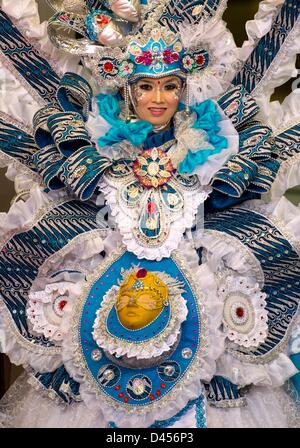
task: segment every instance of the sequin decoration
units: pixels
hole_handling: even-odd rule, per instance
[[[92,351],[91,356],[92,360],[96,362],[101,360],[102,358],[102,352],[98,349],[96,349]]]
[[[144,375],[140,374],[139,374],[130,379],[126,387],[127,394],[133,399],[136,400],[142,400],[146,398],[150,395],[152,388],[152,384],[150,378]]]
[[[172,382],[177,380],[180,375],[181,371],[180,367],[178,363],[174,361],[167,361],[160,364],[160,365],[157,370],[159,376],[163,381],[168,382]]]
[[[112,364],[110,364],[103,366],[99,371],[97,377],[98,382],[103,386],[106,387],[112,387],[116,385],[119,380],[121,376],[121,374],[120,369],[116,366]]]
[[[191,349],[187,347],[183,349],[181,353],[183,358],[186,359],[190,359],[192,357],[193,353]]]

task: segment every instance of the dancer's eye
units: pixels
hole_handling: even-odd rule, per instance
[[[170,91],[177,90],[175,89],[179,90],[179,86],[178,85],[174,83],[169,83],[171,84],[167,84],[164,86],[165,90]]]
[[[152,85],[148,84],[141,84],[137,86],[142,90],[147,91],[151,91],[152,89]]]

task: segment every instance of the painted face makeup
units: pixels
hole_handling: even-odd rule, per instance
[[[147,121],[156,126],[160,126],[167,125],[177,111],[179,102],[183,87],[181,79],[175,76],[169,76],[158,79],[144,78],[139,80],[131,86],[131,94],[135,109],[135,111],[140,119]]]

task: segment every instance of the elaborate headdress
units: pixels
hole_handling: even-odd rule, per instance
[[[86,66],[91,69],[94,78],[100,86],[105,89],[118,88],[140,77],[159,77],[175,74],[189,80],[192,85],[197,78],[197,87],[203,95],[203,78],[207,77],[207,84],[216,85],[215,81],[211,83],[211,77],[220,76],[220,67],[212,67],[211,61],[215,61],[213,56],[216,37],[220,32],[227,32],[227,41],[232,37],[218,21],[218,33],[211,20],[210,9],[206,1],[202,6],[195,7],[187,14],[188,22],[164,21],[159,20],[166,2],[141,2],[137,0],[118,0],[92,1],[74,0],[60,1],[47,0],[58,11],[49,21],[48,30],[50,38],[55,45],[68,52],[82,56]],[[226,71],[226,64],[230,64],[232,60],[227,53],[226,63],[222,65],[222,79]],[[74,31],[83,38],[78,39],[65,34],[65,31]],[[214,27],[214,39],[209,37]],[[223,51],[228,53],[232,49],[227,47]]]

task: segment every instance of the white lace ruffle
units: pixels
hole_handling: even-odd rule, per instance
[[[268,217],[274,224],[279,229],[292,245],[296,251],[300,254],[300,209],[283,196],[282,198],[266,203],[261,200],[254,200],[248,201],[243,204],[243,207],[259,212]]]
[[[165,257],[169,257],[172,251],[177,249],[185,230],[192,227],[199,205],[205,201],[211,191],[210,187],[203,187],[193,191],[184,190],[180,191],[183,196],[184,207],[180,214],[175,215],[175,221],[170,212],[166,217],[166,220],[174,220],[170,224],[169,233],[165,241],[160,246],[154,247],[140,244],[133,235],[133,229],[136,225],[137,215],[136,209],[131,209],[120,204],[119,195],[119,185],[110,184],[104,177],[100,182],[99,187],[105,196],[107,202],[111,208],[112,214],[115,219],[123,241],[129,251],[134,253],[138,258],[158,261]],[[166,213],[163,209],[162,213]]]
[[[252,387],[246,395],[247,405],[244,407],[222,409],[209,406],[207,408],[207,418],[208,428],[276,428],[299,427],[300,423],[300,418],[295,404],[292,400],[281,388],[259,387]]]
[[[81,74],[82,68],[79,64],[80,58],[78,57],[69,55],[53,46],[47,34],[47,21],[41,23],[40,21],[37,3],[35,0],[12,2],[9,0],[2,0],[1,6],[5,13],[9,15],[12,19],[17,21],[17,26],[21,33],[30,40],[34,47],[41,51],[43,56],[48,60],[58,74],[64,74],[67,70]],[[2,100],[2,111],[16,118],[21,122],[25,121],[30,124],[34,113],[45,103],[31,88],[28,92],[28,87],[21,78],[14,77],[14,73],[9,73],[9,69],[3,68],[3,64],[0,73],[0,82],[2,86],[1,92]],[[10,92],[14,92],[13,96]]]
[[[259,3],[259,8],[253,19],[246,22],[246,29],[248,40],[243,43],[242,47],[238,50],[240,60],[244,61],[248,58],[255,47],[257,43],[257,41],[267,34],[270,30],[279,8],[284,2],[284,0],[265,0],[260,2]]]
[[[59,200],[66,196],[64,192],[56,193],[44,193],[39,186],[35,185],[32,189],[30,193],[30,197],[25,202],[20,200],[13,204],[10,209],[1,220],[1,228],[0,226],[1,238],[7,233],[13,231],[17,231],[25,228],[26,225],[31,222],[32,218],[40,211],[41,212],[50,202]]]
[[[300,123],[300,111],[299,107],[300,101],[300,89],[298,88],[291,93],[288,97],[286,97],[282,104],[276,101],[271,103],[272,108],[269,109],[268,114],[268,122],[273,128],[275,135],[280,133],[296,124]],[[274,200],[281,197],[287,190],[300,184],[300,154],[296,152],[285,161],[281,161],[281,165],[270,190],[271,199]]]
[[[285,353],[281,353],[273,360],[264,364],[255,363],[247,363],[236,358],[229,353],[223,353],[217,362],[217,375],[220,375],[228,379],[232,382],[241,386],[245,386],[251,384],[262,386],[278,387],[283,385],[290,377],[298,373],[297,369],[289,358]]]
[[[206,351],[202,358],[202,368],[200,372],[201,381],[209,381],[215,373],[216,365],[216,361],[224,351],[225,335],[221,330],[221,326],[223,315],[223,304],[217,292],[218,285],[215,276],[208,263],[204,262],[199,266],[199,258],[192,243],[185,238],[180,244],[178,250],[188,269],[189,273],[192,273],[197,285],[197,289],[202,293],[201,299],[204,306],[204,323],[206,330]]]
[[[30,385],[28,376],[25,372],[16,380],[0,401],[0,428],[100,428],[107,427],[107,423],[101,414],[91,414],[83,402],[78,403],[76,402],[68,406],[51,399],[47,390],[37,390]]]
[[[180,32],[184,48],[204,48],[208,51],[210,58],[208,67],[197,74],[190,76],[188,80],[189,86],[191,104],[198,103],[207,99],[217,98],[221,94],[230,86],[230,81],[233,79],[235,71],[234,65],[237,60],[237,49],[232,34],[227,28],[225,23],[221,20],[217,22],[211,21],[206,22],[204,21],[194,26],[189,25],[180,27]]]
[[[241,243],[234,237],[232,237],[222,232],[206,231],[199,231],[195,237],[195,247],[202,247],[205,249],[204,258],[212,272],[215,272],[220,278],[227,268],[245,276],[257,283],[262,287],[264,283],[264,276],[260,264],[254,255]]]
[[[67,407],[58,404],[34,389],[27,383],[25,375],[21,375],[11,387],[0,402],[0,428],[102,428],[107,427],[108,423],[100,412],[92,413],[85,403],[75,403]],[[216,408],[206,405],[207,428],[283,428],[300,426],[300,418],[295,404],[291,399],[281,388],[259,387],[252,387],[246,397],[248,406],[237,408]],[[196,424],[194,407],[170,428],[193,428]]]
[[[296,61],[300,48],[299,41],[300,43],[300,18],[298,18],[292,30],[289,34],[273,61],[271,65],[264,75],[262,79],[251,93],[254,97],[260,109],[260,113],[256,116],[264,122],[267,122],[268,111],[270,108],[270,99],[276,87],[280,86],[292,78],[297,77]]]

